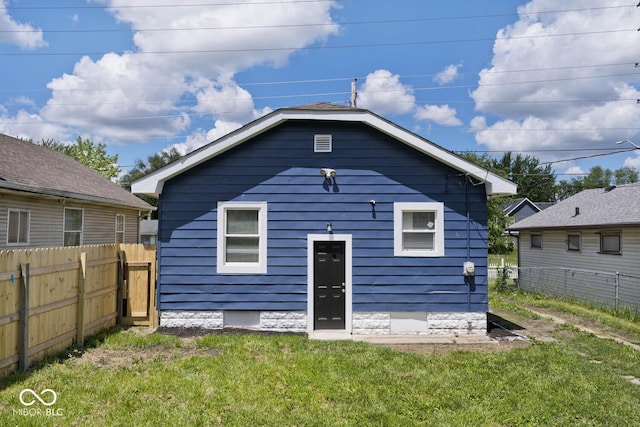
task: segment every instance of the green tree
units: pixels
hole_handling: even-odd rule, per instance
[[[61,152],[73,158],[77,161],[94,170],[103,176],[108,179],[114,179],[120,174],[121,170],[117,163],[118,159],[118,155],[108,155],[105,143],[95,143],[87,138],[82,139],[79,135],[74,144],[66,144],[50,139],[43,139],[39,145]]]
[[[139,159],[135,161],[135,167],[121,178],[121,185],[125,188],[130,191],[132,182],[141,178],[148,174],[153,172],[181,158],[181,156],[175,147],[170,149],[171,150],[160,152],[148,157],[146,161],[141,160]],[[153,206],[157,206],[159,200],[146,196],[138,195],[138,197]],[[152,215],[157,218],[157,211],[153,211]]]
[[[603,188],[613,184],[618,185],[628,184],[638,182],[639,176],[637,171],[628,167],[623,167],[615,170],[605,169],[600,166],[595,166],[590,169],[588,174],[584,177],[574,178],[569,181],[561,181],[556,184],[556,200],[563,200],[586,189]]]

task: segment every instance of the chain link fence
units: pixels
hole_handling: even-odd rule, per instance
[[[617,311],[626,309],[632,313],[640,313],[640,276],[636,275],[615,272],[608,272],[580,269],[576,269],[549,267],[516,267],[510,266],[505,268],[511,270],[509,277],[518,277],[514,279],[517,289],[530,292],[534,292],[550,296],[571,299],[611,308]],[[518,273],[513,273],[514,268]]]

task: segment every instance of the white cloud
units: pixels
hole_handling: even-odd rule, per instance
[[[419,120],[427,120],[440,125],[449,126],[457,126],[463,124],[456,116],[456,110],[446,105],[426,105],[423,107],[419,107],[414,117]]]
[[[441,85],[453,82],[460,77],[458,73],[458,69],[463,65],[461,64],[452,65],[454,64],[446,66],[444,70],[436,74],[434,81]]]
[[[628,4],[620,0],[608,2],[606,9],[597,0],[571,0],[564,2],[562,9],[578,9],[568,12],[536,13],[557,10],[557,2],[553,0],[533,0],[519,8],[520,18],[497,33],[491,66],[480,72],[479,86],[471,95],[476,103],[476,110],[487,117],[483,127],[478,119],[472,120],[472,128],[476,133],[476,140],[493,150],[537,149],[548,147],[573,149],[582,148],[608,148],[617,140],[637,138],[640,134],[635,128],[640,121],[640,110],[634,101],[640,97],[637,74],[632,68],[637,59],[637,41],[626,29],[637,28],[637,21],[634,14],[629,12]],[[546,153],[545,158],[566,157],[567,152],[555,154]],[[495,121],[487,125],[488,117]]]
[[[358,91],[358,99],[357,103],[359,107],[366,108],[380,115],[403,114],[414,111],[416,106],[412,88],[401,83],[399,76],[393,74],[387,70],[380,69],[368,74],[365,82]]]
[[[215,127],[207,131],[200,129],[193,133],[182,143],[174,144],[166,148],[165,151],[168,151],[174,148],[182,155],[187,154],[241,127],[243,123],[217,120],[215,123]]]
[[[567,168],[564,172],[564,174],[570,176],[570,177],[573,175],[577,176],[586,174],[586,173],[581,167],[577,166],[572,166]]]
[[[632,168],[637,170],[640,171],[640,151],[636,151],[637,155],[634,157],[629,157],[625,158],[625,160],[623,166],[626,167]]]
[[[263,113],[254,109],[252,95],[234,81],[234,75],[256,65],[281,66],[298,50],[315,43],[322,43],[340,30],[329,13],[337,2],[290,2],[278,3],[249,0],[236,4],[208,5],[201,7],[157,7],[163,5],[176,5],[174,0],[139,0],[136,5],[153,4],[153,8],[130,8],[127,0],[95,0],[105,5],[118,21],[129,25],[134,32],[135,52],[109,53],[97,59],[83,57],[75,65],[73,72],[54,79],[46,86],[53,92],[45,106],[38,112],[38,121],[59,124],[58,129],[77,134],[91,134],[96,141],[104,140],[116,143],[125,143],[172,136],[189,130],[196,118],[204,118],[215,124],[215,129],[227,129],[230,123],[246,122]],[[203,133],[197,132],[185,141],[186,150],[196,146]],[[173,28],[173,31],[140,31],[154,28]],[[177,30],[197,27],[216,28],[205,30]],[[184,52],[173,54],[151,54],[168,51]],[[306,23],[324,25],[290,25]],[[17,116],[8,120],[15,124]],[[277,51],[275,47],[291,48]]]
[[[0,44],[9,44],[16,45],[22,48],[29,49],[35,49],[41,47],[47,46],[47,42],[43,38],[43,32],[41,29],[32,27],[31,25],[18,23],[10,16],[6,8],[5,2],[4,0],[0,2],[0,27],[3,31],[0,34]]]

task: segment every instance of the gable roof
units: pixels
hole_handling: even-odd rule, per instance
[[[547,208],[555,204],[555,202],[533,202],[526,197],[513,199],[509,202],[502,204],[501,207],[504,213],[509,216],[510,215],[526,204],[530,205],[532,208],[538,212]]]
[[[630,184],[622,186],[585,190],[539,212],[509,226],[510,230],[557,228],[598,227],[630,225],[640,225],[640,184]]]
[[[146,210],[155,209],[126,190],[70,157],[60,152],[23,140],[0,134],[0,191],[11,191],[75,199],[98,203],[123,206]]]
[[[315,103],[301,106],[279,109],[256,120],[240,128],[162,168],[132,183],[132,192],[159,198],[166,181],[241,144],[246,141],[287,121],[294,120],[304,120],[358,122],[365,124],[453,168],[469,175],[480,181],[485,183],[487,196],[511,195],[516,193],[517,185],[473,163],[375,114],[368,110],[328,103]]]

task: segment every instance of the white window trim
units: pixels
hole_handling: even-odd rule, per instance
[[[115,241],[117,244],[118,240],[118,234],[122,234],[122,243],[126,242],[125,241],[125,240],[126,218],[124,214],[116,214],[115,219]],[[118,229],[118,218],[122,217],[122,229],[120,232]]]
[[[83,229],[84,231],[84,209],[80,208],[66,207],[65,206],[63,214],[63,242],[62,242],[64,247],[74,247],[72,246],[65,246],[65,241],[64,237],[67,232],[80,232],[80,237],[79,246],[83,245],[84,234]],[[66,230],[66,214],[67,210],[74,210],[82,212],[82,219],[81,226],[80,230]]]
[[[217,272],[224,274],[267,274],[267,202],[218,202],[217,209]],[[258,209],[259,256],[259,263],[242,263],[238,262],[230,263],[225,262],[226,244],[225,234],[226,224],[226,209]]]
[[[445,255],[444,204],[439,202],[396,202],[394,205],[394,256],[415,257],[441,257]],[[435,212],[435,227],[434,250],[403,250],[403,232],[402,228],[403,222],[403,211],[422,211]]]
[[[6,242],[7,246],[28,246],[30,241],[30,210],[20,209],[15,209],[9,208],[7,215],[7,240]],[[27,213],[28,217],[27,223],[26,227],[27,227],[27,242],[9,242],[9,238],[10,232],[9,228],[10,222],[10,216],[13,211],[19,215],[22,213]],[[20,234],[20,229],[18,230],[18,237]],[[19,223],[19,229],[20,225]]]

